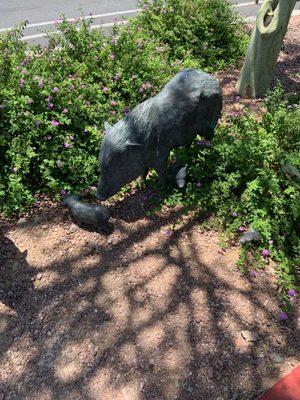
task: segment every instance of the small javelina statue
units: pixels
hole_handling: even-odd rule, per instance
[[[216,125],[221,114],[222,104],[222,94],[218,82],[213,76],[198,70],[188,69],[177,74],[163,89],[158,95],[138,105],[127,115],[113,126],[105,122],[105,135],[101,146],[99,158],[101,173],[97,195],[100,200],[105,200],[118,192],[121,187],[142,175],[146,175],[147,171],[152,168],[157,171],[160,184],[164,185],[166,180],[167,164],[170,151],[177,147],[191,145],[197,133],[207,139],[211,139]]]
[[[91,204],[87,202],[81,201],[81,195],[68,195],[63,198],[63,204],[69,209],[70,213],[76,222],[85,224],[98,230],[106,230],[108,226],[108,222],[110,217],[110,214],[108,210],[102,206],[97,204]]]

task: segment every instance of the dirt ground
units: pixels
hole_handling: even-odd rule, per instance
[[[159,216],[144,217],[149,205],[141,191],[111,205],[113,230],[105,234],[87,231],[75,225],[60,204],[45,204],[17,222],[1,221],[0,229],[0,400],[55,400],[59,399],[76,400],[248,400],[253,399],[282,374],[291,370],[299,361],[300,354],[296,305],[286,321],[279,321],[280,307],[274,270],[270,264],[255,274],[242,275],[235,265],[238,254],[238,245],[222,250],[216,233],[202,226],[209,216],[192,213],[185,214],[179,207],[163,211]],[[299,18],[293,18],[278,65],[276,74],[289,92],[299,90],[299,54]],[[232,72],[219,76],[224,90],[225,112],[237,110],[246,104],[258,111],[261,103],[247,100],[237,101],[234,86],[237,76]]]

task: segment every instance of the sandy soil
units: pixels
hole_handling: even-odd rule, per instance
[[[188,400],[254,400],[260,392],[282,374],[292,369],[300,361],[296,306],[287,321],[279,321],[280,306],[274,270],[269,264],[255,275],[242,275],[235,265],[238,254],[237,245],[221,250],[216,232],[203,227],[203,223],[209,216],[192,213],[185,214],[179,207],[161,212],[160,216],[144,217],[149,205],[144,199],[144,193],[137,193],[111,206],[113,230],[104,234],[83,230],[71,221],[66,211],[58,204],[42,204],[41,208],[15,223],[6,221],[0,222],[0,400],[55,400],[59,399],[76,400]],[[299,19],[293,18],[278,65],[277,74],[290,92],[299,89],[295,39],[299,33]],[[246,104],[259,111],[259,101],[242,100],[238,105],[234,85],[237,75],[233,72],[221,75],[225,98],[225,111],[235,110]]]

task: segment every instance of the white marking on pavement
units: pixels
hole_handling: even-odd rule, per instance
[[[108,17],[120,15],[124,15],[133,13],[137,13],[143,10],[141,9],[133,9],[129,10],[121,11],[111,13],[99,14],[92,15],[81,17],[79,17],[80,20],[93,19],[103,18]],[[26,25],[26,28],[38,27],[41,26],[52,25],[56,23],[56,22],[60,20],[58,18],[57,20],[41,22],[39,23],[34,23]],[[1,28],[0,31],[1,32],[14,29],[14,27],[10,27],[6,28]],[[74,18],[70,18],[66,21],[73,22],[77,20],[78,19]]]
[[[252,5],[252,6],[256,5],[254,2],[254,0],[250,2],[242,3],[234,4],[235,7],[240,7]]]
[[[252,16],[244,18],[247,20],[245,21],[252,22],[256,21],[256,16]],[[299,16],[300,14],[300,10],[294,10],[291,15],[294,16]]]
[[[23,41],[45,37],[48,35],[46,34],[55,35],[59,34],[59,32],[57,31],[49,31],[51,32],[24,36],[20,39]],[[126,20],[123,20],[125,21],[119,21],[115,22],[107,23],[97,25],[93,25],[89,28],[93,29],[107,27],[111,27],[115,25],[124,25],[128,23],[130,21]]]

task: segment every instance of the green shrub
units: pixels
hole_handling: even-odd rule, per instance
[[[170,59],[173,61],[182,60],[185,67],[200,67],[205,70],[210,71],[215,71],[235,62],[237,58],[243,55],[246,49],[248,42],[248,38],[245,34],[243,27],[244,23],[234,10],[233,5],[226,1],[222,0],[159,0],[149,1],[145,0],[140,3],[145,12],[136,18],[134,24],[141,27],[149,35],[170,47]]]
[[[184,198],[177,189],[164,201],[168,204],[180,202],[189,206],[196,206],[212,212],[223,224],[231,236],[239,235],[251,226],[261,234],[262,241],[244,245],[244,250],[269,255],[277,261],[279,278],[288,289],[296,284],[297,269],[300,264],[300,137],[299,133],[300,119],[300,107],[289,106],[282,98],[282,91],[278,87],[265,101],[266,110],[260,122],[245,109],[241,114],[228,116],[218,129],[212,143],[202,140],[194,143],[190,150],[181,149],[176,153],[188,167],[189,180]]]
[[[101,140],[104,120],[114,123],[138,103],[158,92],[166,82],[184,66],[201,66],[213,69],[232,61],[240,55],[244,37],[241,24],[229,6],[215,0],[211,3],[176,0],[172,10],[168,1],[166,13],[162,12],[162,4],[158,1],[152,6],[123,28],[115,27],[111,36],[106,36],[99,30],[91,30],[89,21],[83,20],[71,23],[63,19],[58,25],[59,35],[51,36],[47,48],[26,46],[21,40],[23,25],[0,38],[0,212],[10,215],[24,211],[35,201],[34,195],[45,192],[55,198],[63,191],[91,190],[98,180],[99,174],[97,158]],[[202,20],[192,17],[188,25],[183,25],[182,9],[186,10],[186,16],[196,13],[196,8],[201,6],[196,15]],[[215,50],[215,41],[220,39],[221,19],[226,33],[219,50]],[[201,57],[196,47],[205,42],[208,48]],[[169,40],[173,28],[176,34],[176,40]],[[218,23],[213,19],[216,14],[220,15]],[[200,36],[200,26],[206,27]],[[160,27],[155,34],[155,24]],[[181,50],[186,45],[188,50]],[[209,64],[210,57],[213,64]]]

